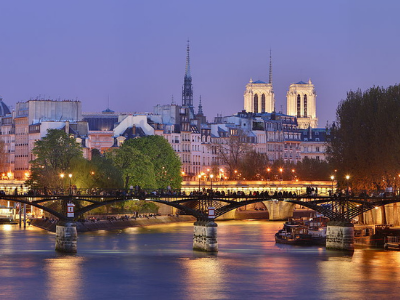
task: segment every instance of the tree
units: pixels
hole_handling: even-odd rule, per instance
[[[252,149],[251,145],[248,141],[247,135],[240,129],[233,132],[233,134],[225,138],[217,139],[218,142],[213,143],[209,146],[213,152],[217,154],[220,164],[227,166],[227,171],[230,178],[235,178],[235,170],[238,171],[242,159],[246,153]]]
[[[132,186],[139,186],[145,189],[154,189],[157,187],[156,182],[156,177],[154,171],[154,166],[149,156],[141,152],[135,148],[132,142],[134,140],[128,140],[119,148],[112,151],[107,154],[113,161],[115,166],[121,170],[123,181],[124,188],[128,189]]]
[[[336,114],[337,120],[331,128],[331,141],[328,146],[328,160],[337,171],[337,180],[344,182],[345,175],[349,175],[353,188],[365,190],[380,189],[395,185],[400,169],[400,86],[396,85],[386,88],[374,87],[364,92],[359,91],[347,93],[347,98],[339,104]]]
[[[331,173],[331,167],[327,161],[319,160],[312,158],[304,158],[302,161],[298,162],[294,169],[295,169],[296,175],[301,180],[305,180],[309,181],[316,180],[329,180]]]
[[[32,151],[36,158],[31,163],[31,176],[26,182],[28,185],[42,188],[57,188],[61,187],[62,183],[59,175],[70,170],[71,162],[75,159],[83,158],[82,150],[79,144],[63,130],[53,129],[49,129],[47,135],[42,139],[35,142],[35,145]]]
[[[152,165],[155,178],[156,187],[162,189],[169,187],[176,189],[180,188],[182,180],[181,173],[181,164],[180,159],[166,139],[161,136],[148,136],[140,138],[125,141],[124,143],[137,150],[143,155],[147,156],[149,160],[145,162],[144,166],[140,172],[146,172],[150,170]]]
[[[239,171],[242,175],[242,177],[248,180],[260,180],[267,177],[267,168],[269,160],[268,159],[268,155],[264,153],[258,153],[254,150],[251,150],[243,154],[243,158],[239,161]]]
[[[118,168],[114,165],[113,161],[104,155],[99,154],[94,156],[92,152],[92,158],[90,162],[90,170],[86,170],[90,172],[90,177],[93,181],[92,186],[96,188],[104,188],[109,189],[116,188],[120,188],[124,187],[123,183],[122,170]]]

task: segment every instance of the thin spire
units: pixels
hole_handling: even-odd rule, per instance
[[[198,115],[202,115],[203,114],[202,105],[201,99],[201,95],[200,94],[200,99],[198,109]]]
[[[187,51],[186,64],[185,73],[185,77],[191,77],[190,70],[190,60],[189,51],[190,53],[189,39],[187,42]]]
[[[189,45],[189,41],[188,39],[187,49],[186,66],[185,71],[184,82],[182,92],[182,106],[183,106],[191,107],[193,111],[193,95],[192,82],[192,78],[190,72],[190,60],[189,53],[190,49]]]
[[[270,58],[269,73],[269,84],[272,84],[272,55],[271,51],[272,52],[270,48]]]

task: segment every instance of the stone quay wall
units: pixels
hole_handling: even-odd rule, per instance
[[[179,215],[179,217],[175,216],[160,216],[145,218],[141,218],[125,220],[120,220],[117,216],[117,220],[102,220],[94,222],[90,221],[82,222],[76,222],[76,227],[78,232],[83,232],[101,230],[118,230],[127,228],[132,227],[137,227],[154,225],[165,224],[180,222],[192,222],[196,220],[194,217],[187,215]],[[31,219],[31,225],[53,232],[56,232],[56,228],[57,222],[55,221],[40,219]]]

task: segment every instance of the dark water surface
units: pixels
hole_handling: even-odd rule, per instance
[[[357,248],[352,256],[335,251],[328,251],[322,247],[296,247],[285,245],[275,245],[273,234],[281,227],[282,223],[262,221],[231,221],[218,223],[218,239],[220,252],[216,256],[192,251],[193,223],[184,223],[154,226],[143,228],[131,228],[124,231],[87,233],[79,234],[77,255],[62,255],[54,252],[55,234],[31,227],[24,230],[15,225],[0,225],[0,299],[53,299],[57,300],[104,299],[400,299],[400,252]]]

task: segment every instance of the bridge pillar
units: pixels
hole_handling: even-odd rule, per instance
[[[268,201],[263,201],[264,204],[267,208],[269,215],[269,220],[273,221],[282,220],[286,220],[289,218],[293,217],[293,213],[295,205],[294,203],[287,202],[281,201],[272,200]]]
[[[207,220],[205,221],[196,221],[194,224],[193,246],[193,250],[196,250],[208,252],[218,252],[217,233],[217,224],[212,220]]]
[[[55,250],[60,252],[69,253],[76,253],[77,251],[77,234],[76,223],[72,221],[69,221],[65,222],[60,222],[56,226],[56,237]]]
[[[326,242],[326,249],[348,250],[353,251],[354,249],[354,225],[351,223],[343,221],[331,221],[327,223]]]

